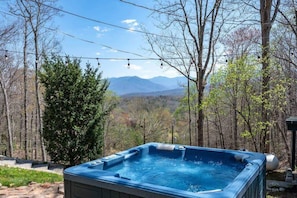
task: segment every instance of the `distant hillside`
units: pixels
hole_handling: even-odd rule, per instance
[[[182,95],[183,93],[183,89],[180,85],[185,84],[186,80],[185,78],[181,77],[172,78],[162,77],[157,77],[149,79],[144,79],[134,76],[129,77],[109,78],[108,80],[110,83],[109,90],[114,91],[117,95],[121,96],[126,95],[144,95],[148,96],[149,95],[153,96],[160,95]]]
[[[132,97],[143,96],[180,96],[184,95],[184,89],[180,88],[181,89],[173,89],[161,91],[153,92],[149,92],[143,93],[145,92],[139,93],[132,93],[121,95],[124,97],[130,97],[134,96]]]
[[[149,79],[149,80],[155,83],[160,84],[167,87],[169,89],[174,89],[181,88],[186,85],[187,81],[185,77],[181,77],[169,78],[161,76],[157,77],[156,77]]]

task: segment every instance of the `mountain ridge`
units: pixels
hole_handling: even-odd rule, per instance
[[[135,76],[126,76],[122,77],[116,77],[106,79],[108,80],[110,84],[108,90],[112,91],[118,95],[120,96],[135,95],[147,95],[145,96],[152,95],[181,95],[183,92],[183,88],[181,85],[186,83],[186,78],[182,77],[178,77],[170,78],[162,76],[159,76],[147,79],[142,78]]]

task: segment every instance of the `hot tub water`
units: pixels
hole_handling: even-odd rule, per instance
[[[240,173],[245,166],[245,163],[233,163],[225,164],[221,162],[217,162],[211,161],[207,162],[199,161],[187,161],[177,158],[168,158],[156,155],[151,155],[137,156],[135,155],[127,160],[126,160],[121,163],[104,170],[114,172],[119,174],[119,177],[141,183],[148,183],[192,192],[196,192],[208,190],[222,189],[232,182],[236,176]]]

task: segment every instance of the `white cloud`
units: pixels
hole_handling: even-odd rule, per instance
[[[115,49],[109,49],[108,51],[113,53],[117,53],[118,51]]]
[[[117,53],[118,51],[117,50],[110,47],[105,46],[100,49],[105,50],[112,53]]]
[[[105,28],[100,31],[102,32],[108,32],[110,30],[106,28]]]
[[[96,52],[96,54],[98,57],[101,53],[100,52]]]
[[[137,23],[136,20],[137,19],[125,19],[127,20],[123,20],[122,23],[130,24]]]
[[[93,29],[98,32],[100,33],[104,33],[110,31],[108,28],[102,28],[98,26],[94,26]]]
[[[100,27],[98,26],[94,26],[93,29],[99,32],[100,32]]]
[[[98,38],[100,38],[104,35],[102,33],[109,31],[107,29],[103,29],[98,26],[94,26],[93,29],[97,32],[96,37]]]
[[[123,66],[131,70],[140,70],[143,68],[141,66],[129,63],[131,64],[129,66],[128,64]]]
[[[139,25],[136,19],[125,19],[127,20],[123,20],[122,23],[124,23],[128,25],[128,28],[130,32],[132,32],[136,29],[137,25],[138,27]]]
[[[131,32],[132,32],[136,29],[134,27],[130,27],[129,30]]]

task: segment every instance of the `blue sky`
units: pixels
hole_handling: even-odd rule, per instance
[[[165,68],[161,69],[159,60],[132,60],[142,58],[156,58],[155,54],[151,54],[144,48],[148,48],[143,34],[136,32],[132,30],[140,30],[142,25],[151,31],[157,33],[152,24],[153,22],[150,16],[150,11],[116,0],[83,0],[59,0],[56,6],[66,11],[85,17],[106,23],[127,28],[128,29],[121,29],[101,23],[84,19],[64,13],[60,16],[55,18],[54,22],[58,27],[58,31],[57,36],[61,39],[62,51],[62,55],[68,55],[78,57],[90,57],[90,59],[86,58],[82,58],[82,64],[88,62],[97,67],[97,57],[100,63],[100,70],[103,71],[103,77],[138,76],[144,78],[149,78],[157,76],[162,76],[173,77],[177,76],[177,72],[172,69]],[[151,1],[137,0],[130,0],[130,2],[152,7],[152,5],[149,5]],[[130,59],[130,68],[128,69],[128,59]],[[134,53],[142,55],[140,56],[134,55]],[[129,53],[120,52],[122,50]],[[66,34],[72,35],[67,36]]]

